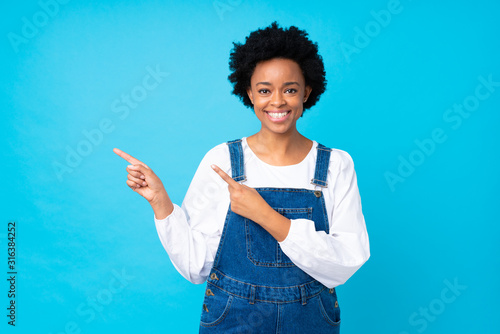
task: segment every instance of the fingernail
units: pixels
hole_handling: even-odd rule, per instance
[[[215,169],[215,165],[212,164],[211,167],[213,169]]]
[[[140,176],[141,179],[145,179],[145,176],[143,175]]]
[[[145,182],[142,183],[144,187],[145,186],[148,184]]]

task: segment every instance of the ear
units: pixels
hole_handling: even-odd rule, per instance
[[[253,95],[250,85],[247,89],[247,94],[249,98],[250,99],[252,104],[254,103],[253,100]]]
[[[310,93],[311,93],[312,89],[310,86],[306,86],[305,89],[303,102],[305,103],[309,97]]]

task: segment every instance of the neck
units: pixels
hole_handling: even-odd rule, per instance
[[[299,155],[310,146],[310,140],[303,136],[296,130],[281,134],[271,133],[262,128],[259,132],[247,138],[247,142],[250,142],[255,150],[264,155],[271,155],[275,157],[282,157]]]

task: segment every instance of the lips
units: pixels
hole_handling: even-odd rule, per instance
[[[264,112],[268,115],[267,116],[271,121],[278,122],[282,121],[288,118],[288,117],[291,112],[290,110],[284,111],[278,110],[276,111],[266,111]]]

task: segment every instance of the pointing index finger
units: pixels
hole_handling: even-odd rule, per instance
[[[145,166],[145,167],[149,168],[146,164],[135,158],[129,154],[122,151],[122,150],[115,148],[113,150],[114,154],[115,153],[119,156],[124,159],[128,162],[132,164],[140,164]]]
[[[233,185],[238,185],[240,184],[230,177],[230,176],[217,166],[212,164],[211,166],[214,171],[227,183],[230,185],[235,186]]]

